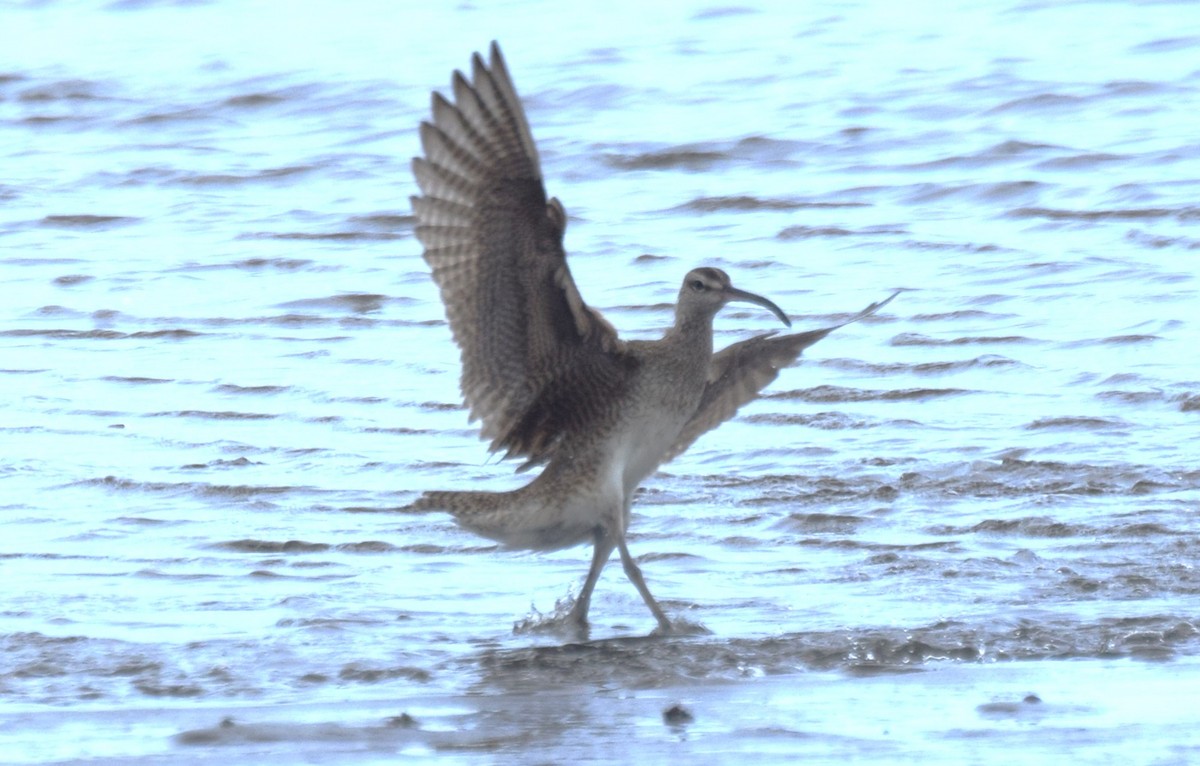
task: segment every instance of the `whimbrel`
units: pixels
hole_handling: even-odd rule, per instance
[[[511,492],[441,491],[424,493],[413,508],[447,510],[465,528],[514,548],[553,550],[590,542],[595,547],[590,568],[568,618],[585,631],[592,589],[615,548],[626,573],[657,620],[659,632],[671,632],[672,623],[651,594],[625,541],[635,489],[660,466],[686,450],[698,437],[731,417],[807,348],[838,327],[870,315],[892,298],[876,303],[836,326],[800,333],[759,335],[713,353],[713,318],[724,305],[736,300],[764,307],[790,327],[788,316],[769,299],[735,288],[724,270],[704,266],[687,272],[678,295],[674,325],[657,341],[623,341],[601,314],[585,303],[568,268],[563,243],[567,217],[561,202],[546,195],[536,144],[499,47],[493,42],[488,63],[475,53],[470,79],[456,71],[452,78],[453,102],[434,92],[431,121],[420,124],[420,136],[425,156],[412,160],[421,195],[411,198],[425,259],[440,290],[452,335],[461,350],[463,397],[494,452],[525,460],[518,470],[545,466],[533,482]]]

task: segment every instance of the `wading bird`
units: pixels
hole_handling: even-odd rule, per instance
[[[421,195],[412,198],[417,234],[441,294],[452,335],[461,350],[463,396],[492,451],[525,460],[520,469],[545,466],[528,485],[509,492],[439,491],[425,493],[412,507],[449,511],[461,526],[511,547],[552,550],[589,542],[594,546],[591,567],[567,618],[585,631],[590,599],[603,567],[616,548],[626,573],[657,621],[659,632],[671,632],[672,624],[651,594],[626,543],[632,501],[638,485],[664,463],[686,450],[698,437],[731,417],[808,347],[839,327],[874,313],[892,298],[870,306],[840,325],[796,334],[756,336],[713,353],[713,318],[728,302],[745,302],[764,307],[790,328],[788,316],[770,300],[734,287],[724,270],[704,266],[687,272],[678,295],[674,324],[656,341],[623,341],[602,315],[585,303],[568,268],[563,243],[567,217],[561,202],[546,195],[536,145],[500,49],[493,43],[488,64],[476,53],[470,77],[454,72],[452,101],[434,92],[431,120],[419,126],[424,156],[412,160]]]

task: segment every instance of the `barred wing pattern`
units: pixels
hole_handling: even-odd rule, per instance
[[[411,199],[418,223],[415,231],[441,292],[452,334],[462,353],[461,389],[473,419],[482,420],[482,437],[491,440],[491,450],[528,458],[528,465],[546,461],[564,432],[585,427],[597,411],[596,402],[615,399],[632,363],[613,327],[583,301],[569,270],[562,241],[567,219],[559,200],[546,198],[537,150],[524,112],[498,45],[492,43],[489,65],[475,54],[470,82],[460,71],[453,76],[453,103],[435,92],[432,101],[432,121],[421,123],[420,135],[425,156],[413,159],[413,170],[422,194]]]

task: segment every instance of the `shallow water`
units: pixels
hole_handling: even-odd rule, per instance
[[[0,514],[0,739],[8,762],[386,759],[398,754],[456,759],[616,760],[631,745],[653,758],[731,759],[744,752],[887,763],[1029,759],[1175,763],[1200,758],[1200,740],[1183,711],[1195,710],[1200,481],[1195,434],[1200,405],[1198,285],[1200,17],[1187,3],[973,3],[895,14],[890,4],[760,4],[692,11],[619,3],[546,34],[552,5],[524,0],[504,8],[406,9],[383,3],[297,14],[272,3],[34,5],[5,9],[0,62],[0,291]],[[739,415],[646,482],[636,507],[630,545],[668,613],[710,630],[708,636],[646,638],[654,622],[617,565],[606,570],[593,601],[591,642],[520,629],[571,598],[590,560],[586,548],[543,554],[503,552],[438,516],[399,512],[422,489],[515,486],[526,480],[488,457],[457,398],[457,356],[411,229],[409,163],[430,95],[494,37],[501,40],[539,142],[548,189],[567,204],[572,269],[585,296],[628,337],[653,338],[666,323],[681,274],[698,263],[724,267],[740,287],[772,297],[803,329],[831,323],[900,288],[905,291],[878,316],[834,332]],[[717,319],[719,345],[776,327],[765,311],[733,306]],[[669,723],[662,713],[678,702],[689,714]]]

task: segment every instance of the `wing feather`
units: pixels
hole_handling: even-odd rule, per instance
[[[586,428],[602,402],[618,396],[634,363],[611,325],[583,300],[568,267],[562,242],[567,217],[559,201],[546,196],[537,151],[528,122],[499,47],[493,42],[488,65],[478,53],[472,58],[471,79],[456,71],[452,79],[453,103],[435,92],[431,104],[432,122],[421,123],[420,134],[424,156],[413,159],[413,171],[422,194],[411,199],[418,222],[416,231],[446,309],[447,320],[462,357],[461,389],[473,419],[482,420],[482,437],[491,440],[491,449],[528,459],[526,465],[544,462],[565,433]]]
[[[756,398],[761,390],[777,378],[780,370],[792,364],[804,350],[837,329],[872,315],[896,297],[898,291],[884,300],[874,303],[845,321],[829,327],[800,333],[781,335],[774,333],[761,335],[733,344],[714,355],[710,363],[706,386],[696,412],[685,425],[675,443],[664,458],[665,463],[687,450],[700,436],[734,416],[741,407]]]

